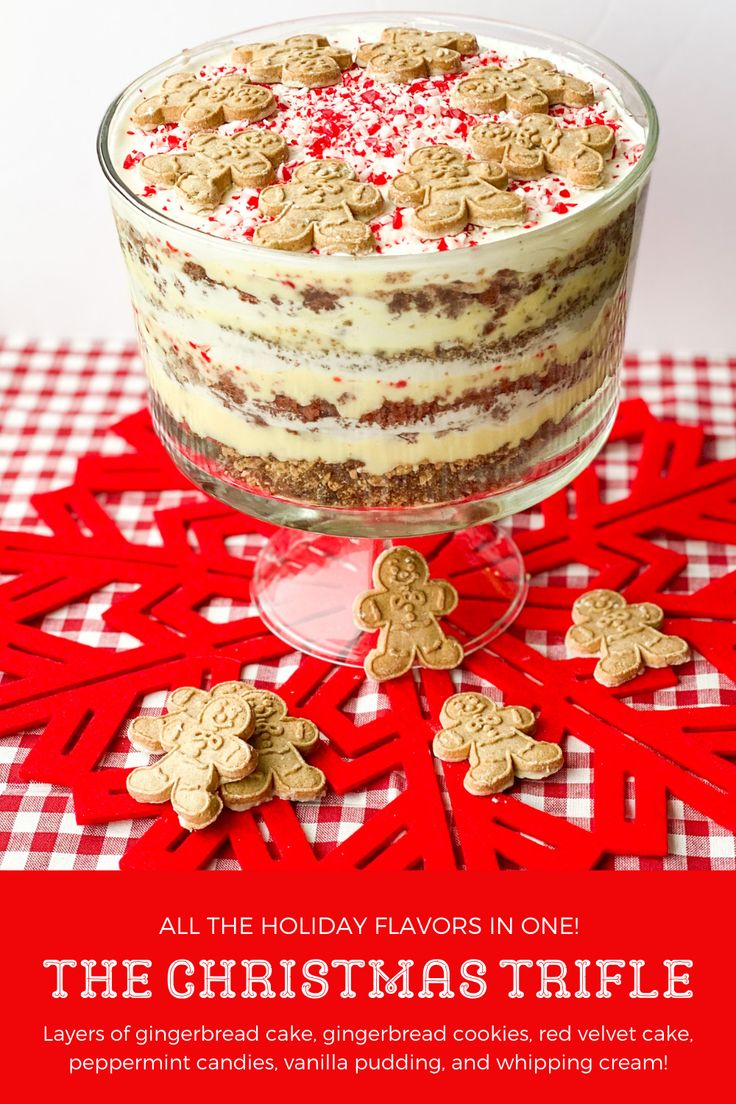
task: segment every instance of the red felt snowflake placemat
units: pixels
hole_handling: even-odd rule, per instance
[[[428,752],[439,708],[452,683],[446,674],[411,676],[378,689],[356,672],[298,658],[265,631],[248,602],[248,575],[265,529],[195,492],[172,468],[140,413],[144,385],[133,350],[106,345],[44,347],[8,341],[0,347],[0,373],[8,381],[0,446],[4,474],[0,542],[0,665],[7,673],[0,687],[0,867],[71,868],[156,867],[310,865],[392,868],[655,868],[736,868],[736,637],[732,625],[736,601],[736,462],[733,456],[736,363],[698,358],[629,357],[626,376],[629,392],[647,399],[625,407],[612,442],[574,488],[513,521],[533,581],[530,600],[517,625],[486,651],[469,659],[456,682],[543,710],[539,736],[564,742],[567,769],[547,782],[524,782],[496,801],[471,798],[461,787],[463,767],[439,767]],[[125,770],[143,760],[124,737],[128,719],[141,710],[160,711],[167,685],[241,674],[264,685],[281,687],[292,708],[317,718],[327,740],[318,758],[332,785],[326,800],[295,809],[278,801],[251,814],[229,814],[207,831],[188,837],[162,808],[134,807],[121,784]],[[694,644],[695,661],[677,672],[650,672],[612,694],[590,679],[591,662],[566,661],[562,641],[573,595],[590,584],[626,588],[631,599],[653,598],[665,607],[671,627]],[[442,566],[442,539],[429,549]],[[113,435],[109,424],[131,413]]]

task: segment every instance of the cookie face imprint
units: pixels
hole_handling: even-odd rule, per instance
[[[428,253],[506,240],[580,212],[632,171],[644,149],[645,131],[625,107],[621,94],[600,75],[565,56],[529,56],[519,43],[477,38],[461,27],[387,27],[368,21],[321,27],[319,33],[288,36],[280,41],[214,45],[187,54],[188,71],[172,73],[130,93],[114,119],[113,158],[122,180],[150,209],[214,237],[283,250],[322,253]],[[417,214],[419,202],[404,216],[398,194],[413,154],[428,146],[450,148],[458,159],[501,163],[511,183],[501,187],[509,199],[487,196],[473,218],[466,202],[466,216],[444,221]],[[355,183],[378,189],[382,198],[359,211],[348,202],[338,218],[302,221],[302,234],[296,233],[295,209],[270,230],[274,203],[259,203],[263,188],[292,185],[294,171],[318,161],[343,162]],[[289,158],[272,159],[272,169],[259,174],[234,171],[243,161],[219,152],[211,166],[201,159],[193,139],[200,131],[230,141],[251,127],[287,145]],[[485,182],[499,187],[500,176]],[[239,153],[248,144],[238,139]]]

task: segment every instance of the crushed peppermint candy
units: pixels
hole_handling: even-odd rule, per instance
[[[251,126],[280,133],[290,146],[290,160],[279,167],[275,179],[286,183],[300,163],[325,157],[346,160],[359,179],[374,184],[387,196],[389,182],[405,169],[406,158],[423,145],[447,144],[464,150],[471,157],[467,132],[482,119],[450,105],[451,86],[471,69],[490,64],[508,68],[518,64],[524,54],[486,50],[477,57],[463,59],[464,72],[399,84],[379,81],[357,65],[343,72],[340,85],[316,88],[270,85],[278,105],[277,113]],[[588,205],[634,166],[644,151],[643,131],[621,106],[617,93],[597,79],[597,102],[584,108],[553,107],[550,112],[564,126],[577,127],[599,123],[610,125],[616,132],[616,145],[600,189],[586,191],[551,173],[536,180],[511,180],[508,188],[522,193],[529,209],[524,225],[509,227],[471,227],[459,234],[436,239],[422,239],[412,227],[411,211],[397,209],[387,200],[384,211],[371,222],[378,252],[421,253],[471,247],[548,224]],[[250,241],[262,218],[258,210],[258,190],[238,187],[213,211],[196,213],[185,207],[174,189],[150,186],[143,179],[137,165],[149,153],[186,152],[189,131],[178,125],[162,125],[146,132],[125,119],[119,158],[123,179],[135,194],[176,221],[233,241]],[[228,65],[202,65],[196,74],[205,81],[244,70]],[[237,134],[249,125],[236,121],[219,127],[220,134]],[[519,118],[511,111],[483,118],[514,122]]]

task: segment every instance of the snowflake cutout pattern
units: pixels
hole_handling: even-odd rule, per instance
[[[667,802],[669,794],[736,833],[736,705],[665,707],[652,712],[653,694],[674,691],[689,669],[648,671],[615,691],[601,686],[591,677],[595,659],[565,659],[561,645],[575,597],[594,586],[622,591],[630,602],[654,601],[665,610],[665,630],[684,637],[699,656],[736,684],[736,571],[728,571],[687,594],[676,585],[687,559],[656,536],[736,545],[736,459],[704,461],[702,430],[659,421],[638,401],[623,406],[611,440],[641,445],[641,455],[627,496],[609,502],[595,465],[542,506],[538,524],[518,537],[532,581],[529,599],[517,622],[489,647],[467,658],[461,672],[413,671],[380,688],[375,715],[361,724],[351,704],[366,689],[364,672],[302,657],[279,689],[292,715],[314,719],[325,739],[311,761],[325,772],[331,792],[346,803],[378,781],[401,776],[398,795],[364,819],[353,833],[330,847],[311,842],[293,806],[278,800],[246,813],[227,812],[199,833],[184,832],[170,810],[135,803],[125,791],[126,768],[105,766],[105,757],[121,738],[145,695],[180,685],[208,686],[239,677],[249,663],[281,660],[288,651],[248,608],[254,546],[271,528],[200,497],[191,499],[191,488],[168,460],[143,411],[114,427],[130,448],[120,456],[84,456],[71,485],[34,497],[33,504],[48,532],[0,532],[0,612],[4,629],[0,647],[0,737],[32,732],[19,777],[71,787],[78,822],[94,826],[141,817],[148,824],[120,862],[127,869],[190,869],[207,866],[227,848],[244,871],[270,868],[471,869],[515,868],[577,870],[610,865],[617,856],[662,857],[668,852]],[[541,716],[538,739],[589,748],[593,766],[590,818],[584,823],[545,811],[541,798],[567,796],[566,770],[545,782],[521,783],[507,794],[479,802],[463,789],[464,764],[433,765],[431,745],[445,698],[464,688],[490,692],[495,700],[520,702]],[[467,633],[496,599],[481,569],[456,575],[454,552],[463,533],[411,541],[428,558],[432,574],[450,580],[461,595],[447,628]],[[129,591],[111,600],[102,614],[106,627],[133,642],[125,648],[96,647],[44,631],[38,620],[117,582]],[[105,496],[142,492],[190,492],[188,500],[155,516],[161,544],[129,540],[105,507]],[[570,565],[585,565],[588,577],[580,588],[543,581]],[[246,609],[230,621],[203,615],[217,595]],[[230,550],[237,537],[249,541],[245,557]]]

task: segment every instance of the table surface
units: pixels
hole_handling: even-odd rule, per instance
[[[72,480],[77,460],[90,450],[119,454],[127,446],[107,433],[109,425],[145,405],[145,381],[134,347],[109,343],[49,343],[4,339],[0,349],[0,529],[46,532],[30,501],[32,495],[64,486]],[[61,787],[18,781],[17,768],[33,743],[33,732],[0,740],[0,869],[115,869],[130,840],[143,834],[150,821],[125,821],[82,828],[76,824],[70,792]],[[710,436],[706,450],[709,458],[726,459],[736,454],[736,360],[651,353],[626,356],[623,394],[643,398],[656,415],[702,425]],[[736,869],[736,836],[677,799],[669,798],[669,854],[661,859],[617,856],[605,864],[615,869]],[[300,808],[300,819],[307,839],[321,855],[350,836],[371,813],[400,793],[404,782],[399,771],[360,792]],[[567,748],[564,783],[519,783],[513,798],[585,828],[591,823],[593,774],[589,749],[573,739]],[[125,643],[100,620],[114,592],[110,588],[47,615],[42,626],[48,632],[97,647],[119,648]],[[736,686],[698,656],[675,687],[654,694],[652,707],[736,704]],[[145,543],[157,539],[154,510],[204,498],[193,490],[124,494],[108,508],[127,539]],[[736,547],[687,540],[688,565],[677,586],[688,591],[736,567]],[[631,447],[623,442],[608,445],[597,462],[609,496],[625,492],[636,461]],[[273,664],[250,665],[244,676],[278,687],[297,666],[293,655]],[[367,719],[381,709],[381,692],[370,688],[352,705],[357,716]],[[124,742],[123,750],[108,758],[107,766],[132,766],[148,760]],[[220,622],[243,611],[224,599],[214,599],[209,615]],[[586,585],[579,565],[570,565],[562,579],[546,579],[548,584]],[[538,632],[527,632],[527,642],[558,659],[555,647]],[[534,513],[512,519],[515,532],[534,526]],[[212,862],[214,868],[237,868],[236,859],[223,855]],[[158,712],[163,700],[152,698],[143,705]]]

